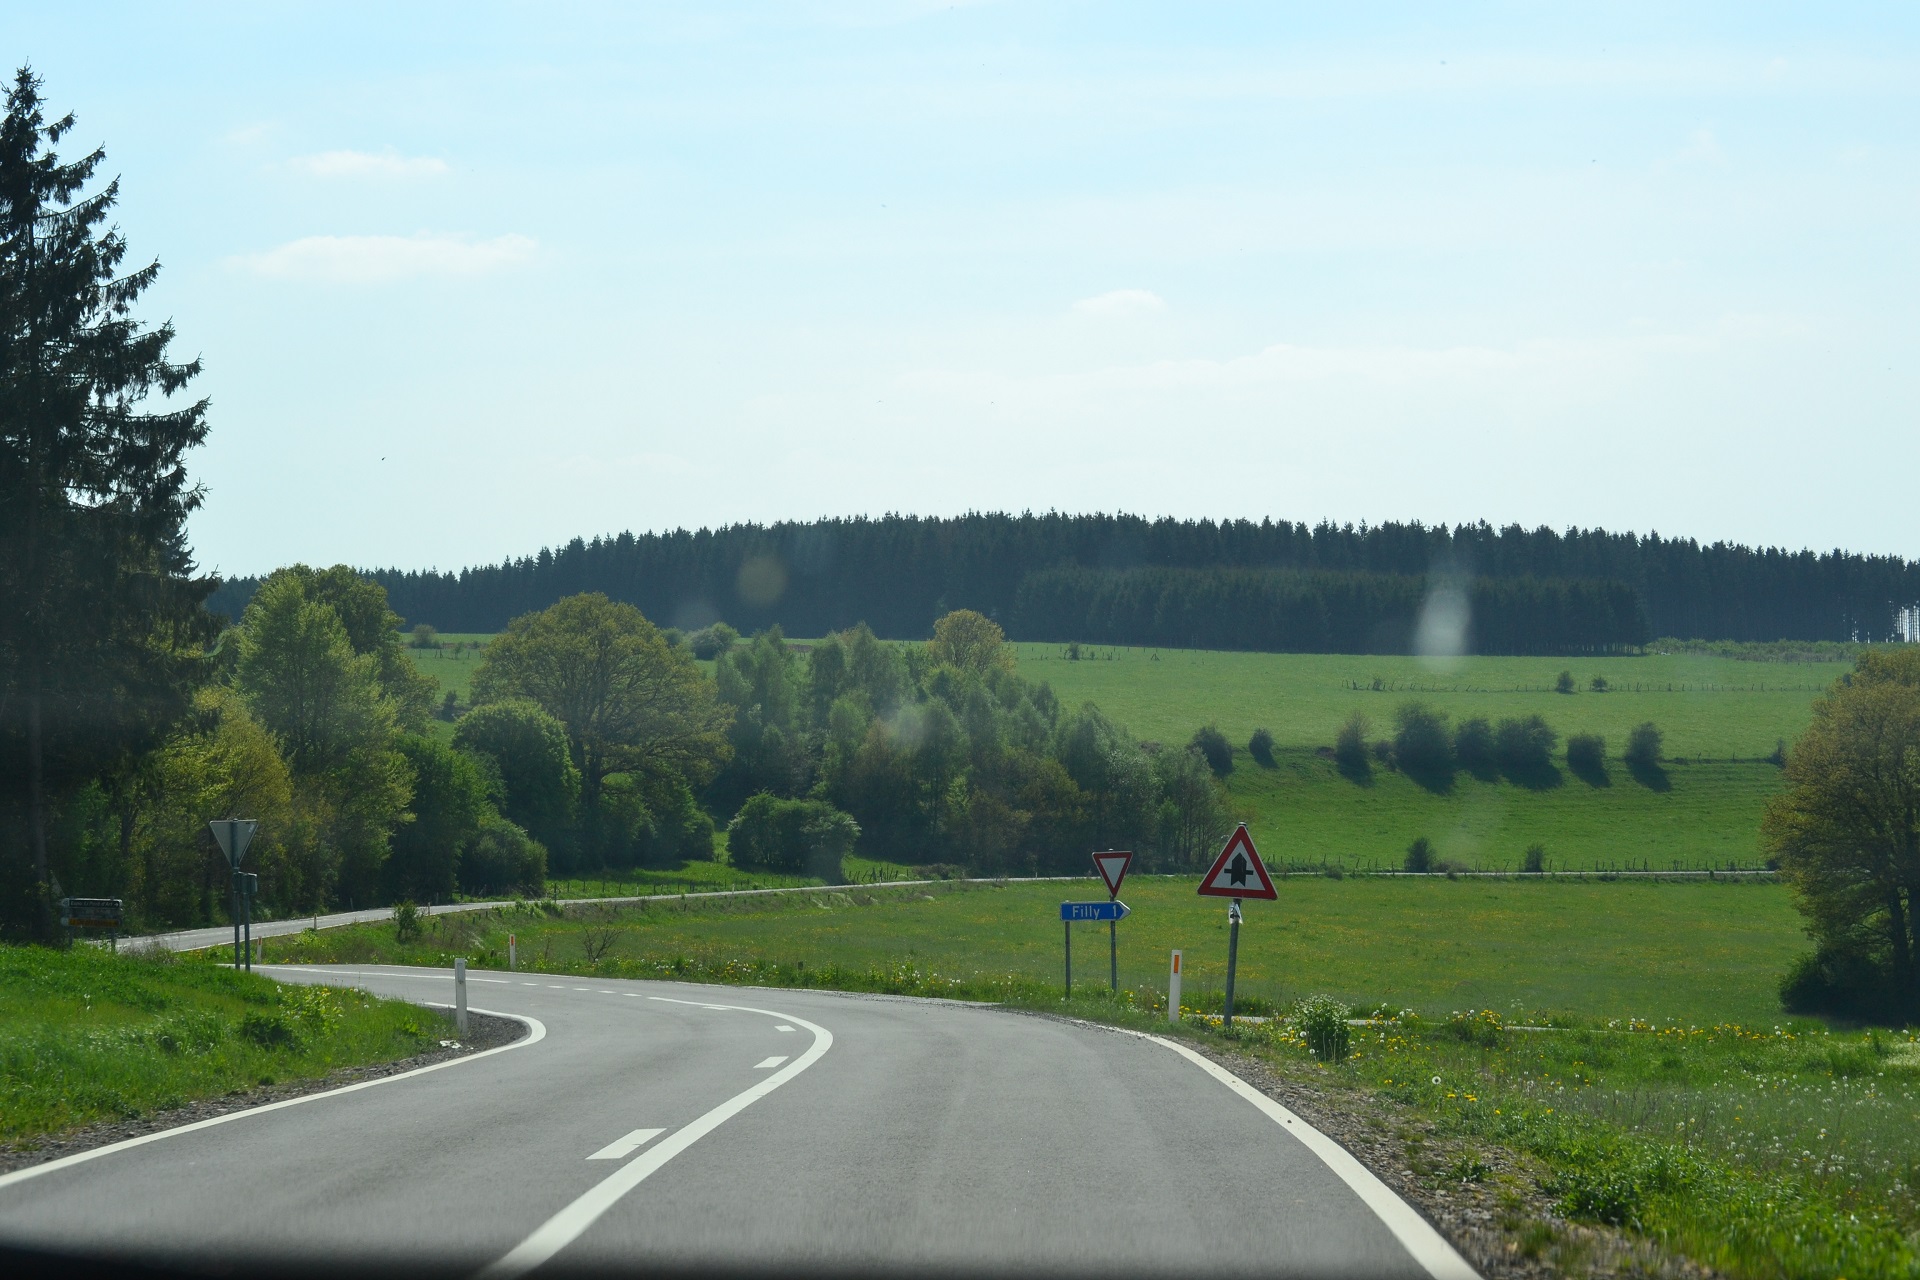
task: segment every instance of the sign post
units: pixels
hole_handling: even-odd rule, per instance
[[[1198,891],[1200,896],[1230,897],[1229,920],[1229,950],[1223,1025],[1232,1028],[1239,928],[1242,922],[1242,898],[1277,899],[1277,892],[1256,851],[1246,825],[1241,823],[1202,879]]]
[[[1063,923],[1065,953],[1066,995],[1071,996],[1071,924],[1076,921],[1096,922],[1101,921],[1116,922],[1130,914],[1130,908],[1115,899],[1110,901],[1078,902],[1065,901],[1060,904],[1060,917]]]
[[[221,850],[228,858],[232,875],[234,930],[234,966],[237,970],[243,966],[242,929],[246,932],[247,962],[251,959],[250,901],[257,884],[257,876],[240,872],[240,865],[257,827],[257,820],[231,819],[210,821],[209,825]]]
[[[1110,900],[1117,900],[1117,894],[1130,866],[1132,851],[1105,851],[1092,854],[1095,866],[1109,890]],[[1117,994],[1117,916],[1109,917],[1110,947],[1110,988]]]

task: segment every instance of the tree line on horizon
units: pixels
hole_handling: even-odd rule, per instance
[[[1282,651],[1405,652],[1413,647],[1422,607],[1432,590],[1451,585],[1472,605],[1466,639],[1471,653],[1609,653],[1665,636],[1733,641],[1875,641],[1891,636],[1893,606],[1920,598],[1920,564],[1899,557],[1759,548],[1602,530],[1387,523],[1372,526],[1263,520],[1188,521],[1120,515],[975,513],[951,518],[886,515],[582,539],[530,556],[455,571],[372,569],[398,612],[446,631],[498,632],[508,620],[582,591],[599,591],[683,631],[723,618],[748,633],[777,625],[790,635],[823,635],[863,621],[884,638],[925,638],[936,618],[965,607],[997,620],[1013,639]],[[239,577],[222,584],[208,606],[237,619],[256,583]]]

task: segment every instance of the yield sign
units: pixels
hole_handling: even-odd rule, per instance
[[[227,855],[233,868],[237,870],[258,824],[256,820],[227,819],[211,821],[209,825],[223,853]]]
[[[1116,897],[1127,872],[1133,855],[1131,851],[1106,851],[1093,853],[1092,858],[1099,873],[1109,890],[1110,896]]]
[[[1223,850],[1203,877],[1198,890],[1199,895],[1235,898],[1277,899],[1277,892],[1256,851],[1246,825],[1242,823],[1228,840]]]

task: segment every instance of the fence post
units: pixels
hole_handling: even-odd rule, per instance
[[[455,960],[454,974],[455,996],[455,1020],[457,1032],[464,1037],[468,1031],[467,988],[466,961],[463,956]]]

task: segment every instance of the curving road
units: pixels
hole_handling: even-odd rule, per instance
[[[1151,1037],[954,1003],[838,994],[474,973],[472,1005],[528,1020],[534,1032],[516,1044],[413,1073],[257,1110],[0,1177],[0,1243],[194,1267],[352,1263],[506,1277],[580,1269],[920,1270],[1472,1277],[1471,1269],[1423,1221],[1326,1138],[1191,1052]],[[452,998],[446,971],[271,967],[276,978],[348,984],[425,1003]]]

